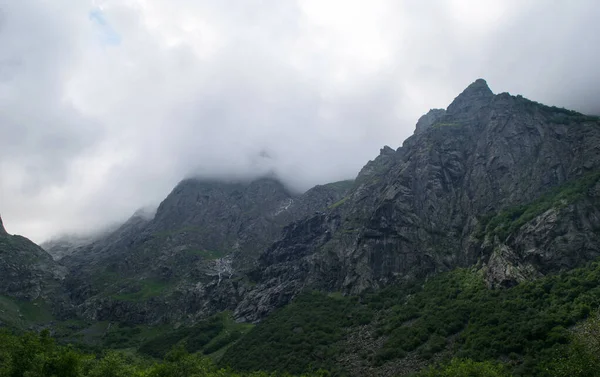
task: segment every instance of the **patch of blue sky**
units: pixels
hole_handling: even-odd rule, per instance
[[[100,40],[101,44],[115,46],[120,44],[122,40],[121,36],[110,24],[107,20],[104,13],[101,9],[97,8],[89,11],[89,18],[96,26],[99,32]]]

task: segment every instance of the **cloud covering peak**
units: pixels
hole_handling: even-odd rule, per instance
[[[382,145],[397,146],[413,132],[416,120],[430,108],[447,106],[474,78],[485,77],[495,92],[510,91],[550,105],[562,106],[588,113],[600,113],[600,51],[600,31],[595,19],[600,9],[597,1],[560,2],[503,0],[391,1],[328,0],[268,1],[117,0],[40,2],[0,0],[0,208],[9,229],[41,241],[60,232],[89,231],[128,217],[139,207],[155,205],[185,176],[222,177],[275,174],[299,191],[320,183],[354,177],[366,161],[374,157]]]

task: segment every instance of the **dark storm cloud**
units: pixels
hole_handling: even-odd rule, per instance
[[[594,0],[572,2],[520,1],[370,1],[331,0],[325,1],[147,1],[143,0],[86,2],[63,0],[52,4],[34,1],[12,2],[0,0],[0,169],[1,211],[7,229],[40,240],[58,232],[92,230],[128,216],[139,207],[157,204],[183,176],[249,176],[274,172],[297,191],[328,181],[354,177],[367,160],[374,158],[385,143],[395,148],[413,132],[415,121],[430,108],[447,106],[463,88],[478,77],[485,77],[495,92],[507,91],[550,104],[598,114],[600,29],[595,23],[600,7]]]

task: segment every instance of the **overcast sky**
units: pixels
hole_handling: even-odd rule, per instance
[[[292,187],[301,191],[317,184],[353,177],[386,144],[396,149],[413,131],[418,117],[432,108],[445,107],[474,79],[484,77],[495,93],[506,91],[552,105],[572,108],[588,113],[600,113],[600,2],[596,0],[451,0],[447,1],[351,0],[0,0],[0,212],[7,230],[40,241],[62,232],[88,231],[128,217],[139,207],[158,204],[179,180],[188,175],[248,175],[273,170]]]

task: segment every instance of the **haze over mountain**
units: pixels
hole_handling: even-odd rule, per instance
[[[562,106],[586,113],[598,113],[600,93],[598,1],[561,2],[501,0],[485,2],[460,0],[433,2],[400,1],[305,1],[241,2],[233,8],[218,1],[87,1],[64,0],[58,2],[0,1],[0,210],[11,231],[42,241],[60,233],[87,232],[127,219],[137,208],[158,203],[183,176],[258,176],[273,170],[292,190],[303,191],[316,184],[350,178],[386,143],[395,149],[411,133],[418,117],[432,107],[445,107],[474,77],[485,77],[496,92],[511,91],[547,104]]]

